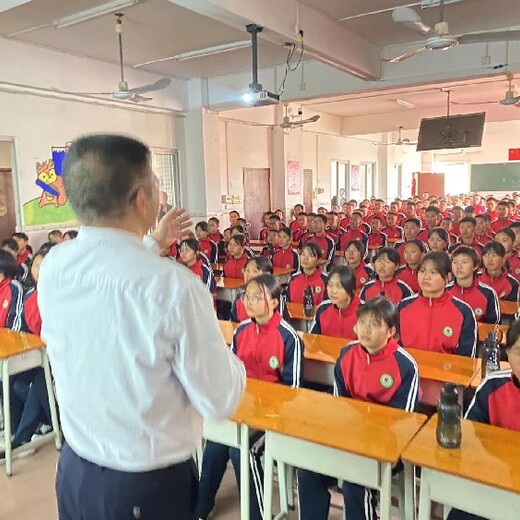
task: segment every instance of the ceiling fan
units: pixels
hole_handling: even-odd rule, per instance
[[[517,89],[513,84],[514,76],[510,71],[506,71],[506,76],[508,83],[508,89],[505,94],[503,99],[497,100],[486,101],[478,102],[456,102],[452,101],[452,104],[457,105],[471,105],[494,104],[499,104],[505,106],[515,106],[520,108],[520,95],[517,95]]]
[[[402,137],[403,126],[399,126],[398,131],[398,137],[397,141],[388,143],[377,143],[386,146],[396,145],[399,146],[404,146],[408,145],[411,146],[415,146],[419,143],[415,142],[412,142],[410,139]]]
[[[294,128],[307,124],[316,122],[320,119],[320,115],[314,115],[309,118],[305,119],[293,119],[296,117],[302,117],[302,112],[300,109],[297,116],[290,114],[288,109],[288,105],[285,105],[285,115],[281,123],[277,125],[274,125],[286,130],[286,129],[291,130]]]
[[[97,95],[110,96],[118,100],[123,100],[138,103],[151,100],[152,98],[143,96],[142,94],[163,90],[169,86],[172,81],[168,78],[162,78],[153,83],[130,89],[124,77],[123,57],[122,28],[123,18],[124,14],[116,13],[116,33],[118,37],[120,79],[117,90],[110,92],[66,92],[70,94]]]
[[[444,18],[444,0],[440,1],[440,21],[432,28],[424,22],[416,11],[409,7],[402,6],[393,10],[392,14],[392,18],[394,22],[404,25],[416,31],[422,36],[426,38],[425,44],[421,47],[415,50],[396,57],[388,61],[391,63],[398,63],[421,53],[427,50],[446,50],[459,44],[478,43],[486,43],[490,42],[520,40],[520,30],[472,33],[459,35],[458,36],[450,35],[448,22]]]

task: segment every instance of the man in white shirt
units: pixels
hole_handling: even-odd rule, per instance
[[[159,256],[160,248],[168,248],[190,223],[183,210],[170,210],[156,227],[152,237],[143,237],[155,223],[159,198],[157,182],[150,165],[150,151],[144,144],[125,137],[112,135],[93,135],[80,138],[70,147],[64,166],[64,182],[68,198],[82,226],[76,240],[65,242],[51,251],[41,267],[38,299],[43,322],[42,333],[51,360],[64,435],[66,440],[59,462],[56,485],[60,520],[185,520],[194,520],[198,478],[192,456],[200,441],[203,419],[222,419],[232,414],[240,400],[245,384],[244,366],[228,349],[220,332],[211,297],[197,277],[184,267]]]

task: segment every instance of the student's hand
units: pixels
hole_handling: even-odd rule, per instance
[[[189,220],[189,216],[184,209],[179,209],[173,208],[168,211],[158,223],[151,236],[157,243],[161,249],[168,248],[181,237],[186,229],[190,227],[193,223]]]

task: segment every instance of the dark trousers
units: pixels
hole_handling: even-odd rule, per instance
[[[307,470],[298,469],[298,488],[300,520],[326,520],[329,515],[329,511],[331,495],[328,490],[337,480],[337,479]],[[347,520],[377,520],[375,508],[376,504],[376,493],[372,490],[356,484],[344,482],[342,488],[342,493],[344,498],[346,515]]]
[[[199,488],[199,496],[197,508],[198,517],[205,520],[215,505],[215,498],[221,483],[229,458],[233,466],[238,487],[240,488],[240,451],[241,450],[207,440],[204,451],[202,463],[202,469]],[[250,498],[250,520],[262,520],[263,502],[263,468],[260,460],[265,449],[265,433],[260,431],[256,431],[251,434],[249,455],[250,467],[249,492]]]
[[[153,471],[132,473],[118,471],[99,466],[80,458],[66,443],[62,450],[58,466],[56,486],[59,516],[59,520],[196,520],[195,508],[197,499],[197,473],[195,463],[191,460]]]
[[[483,517],[482,517],[466,512],[456,509],[452,509],[449,514],[448,516],[448,520],[487,520]]]

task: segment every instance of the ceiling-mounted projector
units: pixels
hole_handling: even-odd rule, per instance
[[[243,96],[243,101],[248,104],[255,107],[259,106],[263,106],[274,105],[279,103],[279,96],[264,89],[259,90],[250,90],[246,92]]]

